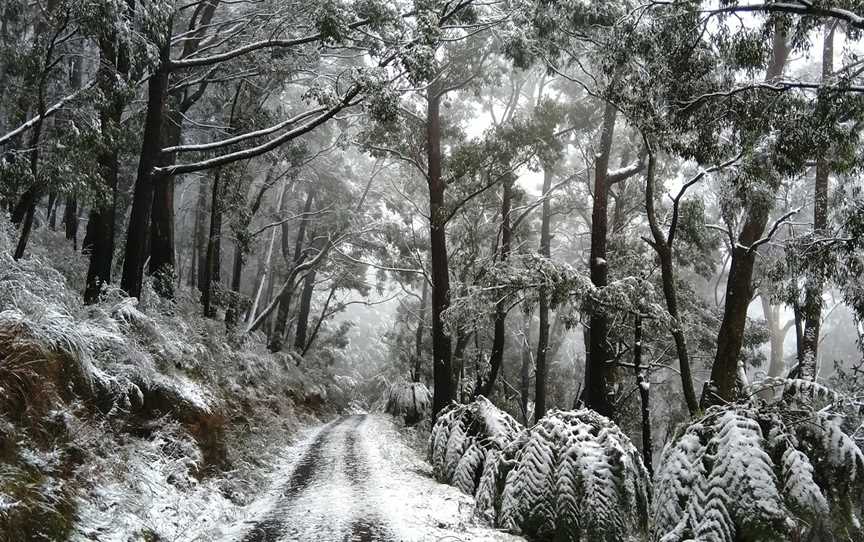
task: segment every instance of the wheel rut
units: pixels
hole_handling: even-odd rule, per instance
[[[330,536],[319,538],[315,532],[305,533],[309,540],[328,540],[348,542],[395,542],[394,538],[380,514],[376,503],[369,501],[368,486],[371,474],[362,434],[366,415],[356,415],[343,418],[326,426],[318,433],[294,468],[287,481],[280,489],[277,501],[267,513],[248,530],[240,542],[270,542],[295,540],[299,535],[294,524],[297,515],[312,512],[308,510],[296,510],[296,504],[311,492],[320,490],[320,485],[332,482],[338,478],[337,467],[341,467],[347,487],[338,495],[353,512],[350,518],[338,517],[330,518],[333,524],[343,523],[342,534],[335,538]],[[309,487],[315,480],[317,487]]]

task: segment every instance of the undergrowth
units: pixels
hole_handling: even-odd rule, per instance
[[[339,400],[349,401],[348,385],[327,387],[325,370],[299,367],[296,359],[268,352],[261,337],[241,338],[226,332],[224,324],[201,317],[195,293],[180,288],[174,302],[161,299],[147,286],[140,303],[115,288],[106,288],[99,303],[85,307],[80,295],[85,258],[44,229],[32,245],[32,255],[15,263],[10,256],[14,231],[0,218],[0,542],[35,540],[209,540],[218,524],[254,497],[264,481],[267,468],[289,436],[316,416],[327,415]]]

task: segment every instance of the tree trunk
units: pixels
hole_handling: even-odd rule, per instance
[[[431,272],[432,288],[433,383],[433,419],[437,418],[438,413],[454,399],[450,337],[445,332],[442,316],[450,303],[448,257],[446,243],[446,210],[444,206],[444,196],[445,186],[441,172],[441,154],[440,95],[437,84],[432,84],[427,91],[426,145],[427,157],[427,179],[429,191]]]
[[[298,352],[303,352],[306,348],[308,325],[311,308],[311,303],[314,291],[317,272],[313,269],[306,274],[304,281],[304,286],[301,295],[298,310],[297,322],[294,345],[294,350]]]
[[[207,218],[208,212],[208,204],[207,191],[209,184],[202,179],[199,182],[199,188],[196,203],[196,211],[194,237],[197,273],[195,275],[195,281],[199,290],[203,293],[205,286],[205,280],[206,258],[208,238]]]
[[[817,374],[818,349],[823,301],[822,297],[824,285],[821,273],[811,274],[805,278],[805,298],[802,310],[804,321],[804,329],[802,339],[802,351],[799,359],[801,378],[815,381]],[[824,238],[827,234],[828,194],[830,167],[827,158],[822,153],[816,161],[814,196],[814,218],[813,233],[815,238]],[[822,80],[826,81],[832,76],[833,70],[834,38],[835,26],[832,22],[825,29],[822,62]]]
[[[414,362],[412,378],[412,382],[420,382],[420,376],[422,365],[422,348],[423,332],[425,328],[426,312],[426,307],[428,300],[428,282],[424,276],[422,279],[422,287],[420,304],[418,312],[418,318],[417,327],[415,333],[415,343]]]
[[[617,111],[612,104],[607,103],[605,107],[599,150],[595,159],[595,175],[591,234],[590,275],[593,285],[599,289],[607,286],[608,276],[607,252],[608,170]],[[616,393],[615,370],[613,366],[614,356],[608,341],[608,317],[604,308],[596,308],[590,314],[590,325],[588,355],[586,366],[584,397],[586,406],[607,417],[614,418],[614,398]]]
[[[159,164],[162,145],[162,128],[169,75],[170,51],[170,43],[160,45],[160,60],[148,83],[148,98],[142,144],[126,240],[121,288],[133,297],[140,297],[143,279],[143,269],[148,250],[148,235],[153,197],[154,176],[151,170]]]
[[[222,217],[220,195],[222,190],[221,183],[221,168],[216,170],[213,177],[210,223],[203,278],[204,289],[202,295],[202,302],[205,317],[214,317],[216,311],[213,303],[214,291],[214,285],[220,281],[220,262]]]
[[[500,299],[496,305],[492,350],[490,354],[490,372],[485,383],[475,391],[475,396],[482,395],[489,397],[493,392],[496,379],[502,365],[506,338],[506,322],[507,310],[506,301]],[[512,236],[510,211],[512,199],[512,182],[504,181],[502,189],[502,215],[500,261],[505,262],[509,256]]]
[[[275,325],[270,342],[268,346],[273,353],[281,350],[284,342],[294,287],[291,285],[283,291],[280,296]],[[295,241],[295,248],[293,260],[290,264],[289,273],[299,263],[302,256],[304,242],[306,234],[306,230],[309,220],[308,214],[310,213],[315,195],[315,187],[310,187],[304,204],[303,213]],[[287,223],[283,225],[283,247],[283,255],[288,262]]]
[[[521,362],[520,377],[520,405],[523,416],[523,423],[527,425],[529,423],[528,406],[530,399],[531,354],[530,330],[531,326],[531,312],[523,311],[522,334]],[[535,413],[536,411],[536,400],[535,402]]]
[[[686,407],[691,415],[695,414],[699,408],[692,379],[690,358],[678,305],[673,254],[674,232],[670,232],[668,239],[661,230],[657,221],[654,204],[655,160],[653,154],[649,159],[649,163],[646,178],[646,212],[653,239],[652,247],[657,254],[661,269],[661,280],[668,313],[672,318],[670,332],[674,341],[679,362],[679,368],[682,387]]]
[[[756,251],[749,250],[750,246],[760,239],[766,228],[771,204],[764,201],[750,201],[746,209],[746,219],[731,253],[731,262],[726,291],[724,313],[717,339],[717,349],[709,383],[704,387],[701,401],[703,408],[719,402],[726,402],[734,400],[736,393],[736,382],[738,371],[738,364],[746,321],[746,313],[753,294],[752,275],[755,263]],[[786,35],[780,30],[775,31],[772,59],[766,74],[766,80],[771,81],[781,76],[789,51],[786,41]]]
[[[785,337],[792,325],[794,325],[794,320],[790,321],[786,326],[780,326],[780,311],[778,306],[774,306],[770,304],[770,300],[764,295],[760,295],[764,318],[765,318],[769,332],[769,339],[770,349],[768,377],[782,377],[785,373],[784,349]]]
[[[158,294],[167,299],[173,299],[174,295],[175,269],[176,265],[174,247],[175,242],[174,205],[174,187],[175,179],[171,176],[160,176],[154,180],[152,209],[150,227],[150,252],[148,272],[154,279],[154,285]],[[180,144],[183,116],[173,107],[165,116],[162,128],[161,144],[165,147],[171,147]],[[160,166],[172,165],[175,161],[175,156],[162,156],[159,162]]]
[[[651,431],[649,394],[650,390],[650,384],[645,370],[642,366],[642,318],[637,314],[634,319],[634,329],[633,362],[637,385],[641,403],[641,421],[642,443],[643,461],[649,473],[653,476],[653,449]]]
[[[63,220],[65,235],[66,239],[73,241],[73,248],[76,252],[78,248],[78,234],[79,226],[78,205],[77,198],[71,196],[67,198],[64,208],[64,213]]]
[[[119,129],[126,100],[119,96],[114,86],[118,77],[125,79],[129,70],[128,57],[122,48],[118,50],[116,35],[100,39],[100,71],[98,75],[100,88],[107,99],[106,105],[99,113],[101,135],[104,143],[102,152],[98,155],[100,177],[109,191],[106,205],[91,207],[84,244],[82,249],[90,254],[84,297],[85,303],[91,304],[97,301],[103,284],[111,282],[115,237],[119,171],[119,149],[113,133]]]
[[[540,290],[539,297],[538,313],[539,321],[537,351],[535,363],[535,396],[534,419],[536,422],[545,415],[546,409],[547,359],[550,327],[549,320],[549,302],[545,288]],[[541,229],[539,252],[541,256],[547,259],[551,257],[551,205],[548,192],[550,191],[553,174],[552,166],[544,163],[544,175],[542,196],[544,200],[542,206]]]

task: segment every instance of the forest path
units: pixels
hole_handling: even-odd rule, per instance
[[[254,518],[244,522],[242,534],[231,539],[236,542],[420,542],[446,540],[508,541],[523,540],[477,525],[472,518],[473,500],[453,488],[436,483],[429,476],[431,468],[405,443],[405,439],[389,416],[360,414],[341,418],[323,426],[297,449],[296,459],[272,492],[256,503]]]

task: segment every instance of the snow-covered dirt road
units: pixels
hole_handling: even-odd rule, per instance
[[[295,460],[284,469],[284,477],[273,490],[251,506],[248,519],[235,527],[229,540],[237,542],[314,541],[319,542],[368,541],[397,542],[515,541],[523,539],[480,526],[472,518],[473,500],[453,488],[436,483],[429,476],[430,468],[404,441],[390,417],[363,414],[345,417],[325,425],[296,449]]]

